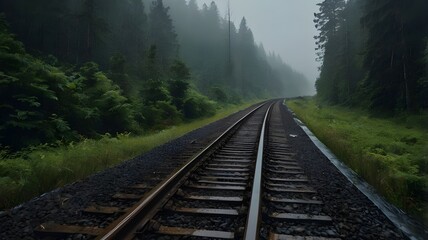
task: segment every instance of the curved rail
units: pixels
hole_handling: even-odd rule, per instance
[[[271,104],[268,109],[265,115],[261,130],[259,142],[257,155],[255,172],[253,181],[250,207],[248,215],[246,227],[245,232],[244,239],[251,240],[259,239],[260,216],[261,216],[260,211],[261,207],[262,179],[262,170],[263,160],[264,152],[263,154],[266,123],[271,109],[273,104]]]
[[[127,212],[124,216],[117,220],[100,235],[96,239],[106,240],[115,239],[130,239],[139,229],[143,228],[156,213],[165,203],[165,199],[173,194],[178,188],[183,180],[189,173],[200,161],[205,154],[212,149],[214,145],[220,141],[237,126],[241,123],[256,111],[266,104],[267,102],[261,104],[237,121],[217,138],[182,167],[174,173],[167,179],[160,183],[158,186],[148,193],[146,197],[134,207]]]

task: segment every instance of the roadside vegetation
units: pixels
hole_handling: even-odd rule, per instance
[[[134,136],[130,134],[120,134],[113,136],[106,134],[97,140],[91,139],[85,139],[79,142],[72,142],[58,146],[52,147],[46,144],[31,148],[11,154],[4,150],[0,151],[0,209],[8,208],[46,192],[64,185],[86,177],[92,174],[116,165],[126,160],[131,159],[171,140],[179,137],[193,130],[225,117],[240,110],[245,109],[257,101],[250,103],[224,106],[218,109],[216,114],[210,117],[191,121],[159,131],[139,136]]]
[[[396,117],[384,118],[373,117],[368,111],[337,106],[324,105],[313,98],[299,98],[286,101],[287,106],[294,111],[299,118],[309,127],[320,140],[324,143],[343,161],[373,186],[386,198],[395,205],[424,220],[426,225],[428,222],[428,167],[428,112],[417,114],[403,114]]]
[[[281,96],[286,88],[289,93],[302,94],[307,85],[306,77],[290,68],[274,53],[266,54],[262,45],[255,42],[253,35],[244,17],[238,28],[221,17],[214,2],[200,8],[194,0],[132,0],[128,1],[80,0],[51,1],[43,3],[25,0],[14,1],[0,0],[0,104],[0,208],[7,208],[44,192],[85,177],[91,174],[129,159],[169,140],[231,113],[258,99]]]

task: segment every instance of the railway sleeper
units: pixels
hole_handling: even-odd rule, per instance
[[[171,227],[162,225],[159,223],[152,220],[149,224],[149,228],[148,230],[154,233],[163,235],[184,236],[189,236],[206,238],[229,239],[235,239],[235,233],[233,232],[219,231],[200,229],[196,229],[176,227]],[[138,233],[136,234],[140,234],[142,233]]]
[[[211,190],[213,189],[216,190],[220,190],[245,191],[247,187],[243,186],[238,186],[220,185],[221,184],[213,185],[206,185],[190,184],[186,184],[185,187],[191,188]]]
[[[306,222],[326,224],[327,223],[331,223],[332,221],[331,217],[323,215],[314,215],[306,214],[286,213],[280,213],[274,212],[269,214],[269,217],[276,219],[285,221],[300,222]]]
[[[221,181],[248,181],[249,178],[245,176],[246,177],[237,177],[219,176],[195,176],[194,179],[201,180]]]
[[[250,167],[250,164],[218,164],[210,163],[205,166],[210,167],[229,167],[234,168],[232,167],[246,168]]]
[[[82,234],[94,236],[97,236],[101,234],[103,230],[102,228],[94,227],[90,227],[74,225],[64,225],[53,223],[43,223],[36,227],[34,230],[38,235],[44,236],[61,237],[72,234]]]
[[[275,177],[263,176],[268,180],[278,182],[308,182],[308,179],[306,178],[300,178],[296,179],[292,178],[279,178]]]
[[[324,203],[321,201],[313,200],[299,199],[281,198],[274,197],[270,196],[266,196],[265,199],[271,202],[278,203],[298,204],[314,204],[321,205]]]
[[[265,181],[264,185],[271,187],[276,187],[280,188],[284,187],[285,188],[302,189],[308,189],[312,190],[313,189],[309,186],[308,185],[297,182],[290,182],[274,183],[270,181]]]
[[[301,236],[287,235],[270,232],[269,235],[268,240],[340,240],[340,238],[330,238],[314,236]]]
[[[243,198],[241,197],[239,197],[215,196],[199,195],[185,194],[181,196],[180,197],[186,200],[195,200],[204,201],[223,202],[234,202],[239,203],[243,202]]]
[[[247,172],[231,172],[213,171],[207,171],[203,172],[198,172],[203,176],[235,176],[248,177],[249,175],[249,173]]]
[[[234,160],[226,159],[220,158],[222,159],[214,158],[210,160],[212,161],[210,162],[214,162],[229,163],[250,163],[253,161],[251,160]]]
[[[223,148],[217,153],[221,153],[235,155],[242,155],[249,156],[254,155],[254,149],[249,150],[245,149],[238,149],[238,148],[234,150],[228,149],[223,149]]]
[[[82,211],[86,213],[97,214],[103,214],[110,215],[118,213],[122,213],[126,211],[128,209],[124,209],[117,207],[107,206],[103,206],[95,204],[90,206],[89,206]]]
[[[216,154],[215,157],[224,159],[228,159],[243,160],[248,160],[248,158],[252,158],[254,156],[252,155],[247,155],[249,156],[241,155],[236,155],[224,154],[218,153],[220,154]]]
[[[229,172],[249,172],[250,170],[251,169],[245,168],[219,168],[211,167],[207,167],[204,169],[211,171]]]
[[[316,191],[309,189],[303,189],[289,188],[271,187],[267,186],[266,188],[270,191],[274,192],[291,193],[306,193],[315,194],[316,192]]]
[[[208,208],[197,208],[177,207],[172,206],[170,207],[165,207],[164,210],[182,214],[201,215],[208,215],[229,216],[236,216],[240,215],[240,211],[233,209],[228,209]]]
[[[198,183],[207,184],[224,185],[242,186],[246,186],[248,184],[245,182],[235,182],[237,181],[233,182],[219,181],[201,180],[198,180]]]
[[[266,170],[273,173],[288,174],[304,174],[304,172],[302,171],[293,171],[281,170],[266,168]]]

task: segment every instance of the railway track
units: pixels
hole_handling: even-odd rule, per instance
[[[344,239],[329,212],[325,210],[321,195],[311,185],[310,181],[288,141],[290,136],[285,132],[280,110],[281,102],[270,102],[261,105],[238,121],[212,143],[151,190],[144,184],[130,187],[116,196],[117,201],[109,206],[91,206],[87,211],[109,218],[103,225],[94,226],[76,225],[63,225],[48,223],[39,226],[35,229],[43,239],[52,237],[74,239],[194,239],[285,239],[296,240],[300,239],[325,240]],[[395,235],[392,239],[401,239]]]
[[[290,239],[320,239],[327,240],[340,239],[333,224],[332,218],[323,211],[323,203],[319,194],[310,184],[309,180],[299,162],[295,157],[296,154],[288,143],[288,137],[285,132],[279,111],[279,106],[275,105],[273,109],[268,128],[267,143],[265,147],[265,155],[263,159],[263,186],[260,190],[262,194],[263,217],[262,226],[264,237],[273,240]]]

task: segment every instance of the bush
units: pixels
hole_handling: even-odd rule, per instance
[[[185,101],[183,107],[183,111],[185,118],[192,119],[208,116],[211,116],[215,114],[216,110],[215,106],[215,102],[210,100],[205,96],[199,94],[195,92],[193,92]]]
[[[223,89],[219,87],[212,87],[211,90],[211,92],[215,100],[218,102],[226,103],[229,100],[227,95]]]
[[[181,113],[177,109],[176,107],[169,102],[165,101],[159,101],[152,105],[144,105],[142,108],[143,120],[142,124],[147,128],[154,129],[161,129],[173,125],[180,123],[183,117]]]

